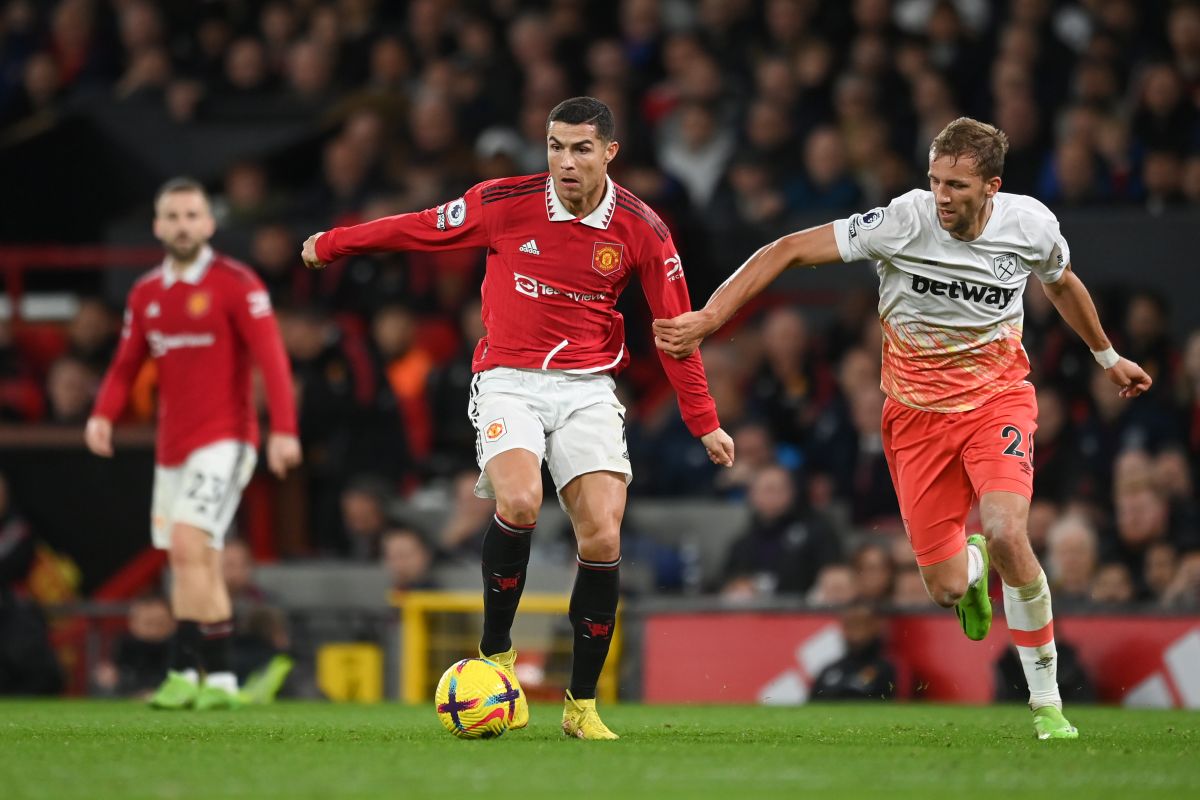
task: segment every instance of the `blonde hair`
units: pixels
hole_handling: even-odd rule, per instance
[[[1009,141],[1005,133],[994,126],[966,117],[961,117],[949,123],[934,139],[930,148],[930,160],[945,156],[954,158],[969,157],[975,161],[977,173],[984,179],[999,177],[1003,171],[1005,157],[1009,148]]]

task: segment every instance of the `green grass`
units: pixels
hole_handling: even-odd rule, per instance
[[[924,705],[814,705],[800,708],[615,706],[603,708],[605,720],[624,737],[608,744],[565,740],[558,731],[559,707],[534,707],[532,727],[491,741],[458,742],[442,730],[431,708],[287,703],[232,712],[157,712],[122,702],[19,701],[0,703],[0,798],[361,798],[494,797],[503,800],[533,798],[698,798],[825,797],[1003,798],[1200,797],[1200,714],[1073,707],[1068,715],[1083,733],[1079,741],[1038,742],[1033,738],[1029,711],[1022,707],[961,708]]]

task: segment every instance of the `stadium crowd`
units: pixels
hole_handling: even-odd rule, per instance
[[[423,585],[434,559],[474,558],[491,506],[472,497],[474,432],[465,414],[472,345],[482,333],[478,295],[483,255],[472,251],[346,259],[317,274],[301,269],[298,247],[308,232],[444,203],[481,179],[545,170],[545,114],[561,98],[586,92],[616,112],[622,149],[611,172],[668,220],[682,251],[693,299],[701,299],[752,250],[815,213],[827,219],[879,203],[922,183],[928,140],[963,113],[994,122],[1011,138],[1003,189],[1035,195],[1054,208],[1116,204],[1157,212],[1200,202],[1200,4],[1111,0],[942,0],[772,0],[482,1],[279,0],[163,4],[136,0],[8,0],[0,14],[0,137],[9,142],[69,116],[123,108],[183,129],[204,124],[244,130],[282,118],[306,127],[319,148],[318,165],[249,150],[203,180],[211,187],[220,226],[216,245],[256,268],[271,292],[296,378],[309,504],[294,554],[386,561],[402,585]],[[753,521],[730,549],[725,570],[693,586],[737,600],[796,593],[821,606],[858,600],[918,607],[929,603],[905,542],[880,438],[879,331],[872,292],[847,292],[827,314],[770,301],[732,337],[718,337],[703,350],[713,396],[738,449],[735,468],[717,471],[682,424],[654,353],[643,302],[623,303],[635,363],[618,381],[627,408],[634,497],[711,497],[749,503]],[[1149,291],[1097,297],[1117,349],[1150,370],[1156,386],[1144,399],[1122,401],[1035,283],[1026,294],[1025,334],[1040,406],[1031,536],[1051,579],[1056,605],[1200,606],[1200,513],[1194,496],[1200,465],[1200,331],[1175,336],[1167,300]],[[34,364],[0,321],[0,417],[82,427],[120,326],[111,298],[84,298],[53,360]],[[433,486],[441,486],[450,509],[441,530],[417,531],[387,511]],[[153,419],[153,374],[134,393],[130,418]],[[660,588],[686,589],[667,557]]]

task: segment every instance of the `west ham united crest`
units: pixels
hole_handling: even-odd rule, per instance
[[[1005,253],[993,258],[993,270],[997,278],[1006,282],[1014,278],[1017,271],[1017,256],[1012,253]]]
[[[619,270],[621,266],[623,244],[603,243],[595,243],[593,251],[593,268],[602,275],[608,276]]]

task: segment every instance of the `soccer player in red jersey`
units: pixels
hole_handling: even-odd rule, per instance
[[[578,572],[568,611],[574,633],[574,660],[562,719],[565,734],[585,739],[616,739],[595,711],[596,688],[616,623],[621,524],[631,472],[624,436],[624,408],[615,397],[613,378],[629,361],[621,315],[614,308],[618,296],[636,274],[655,316],[674,316],[691,308],[682,266],[668,228],[643,202],[608,178],[607,167],[618,151],[611,111],[597,99],[582,97],[562,101],[546,120],[549,173],[488,181],[472,187],[463,197],[435,208],[315,234],[304,243],[301,257],[315,269],[344,256],[380,251],[488,248],[486,272],[482,287],[484,336],[475,349],[469,413],[477,432],[478,496],[496,498],[497,510],[483,542],[484,626],[480,654],[501,664],[516,685],[510,630],[525,581],[531,538],[542,502],[541,463],[547,460],[560,500],[571,518],[578,545]],[[720,427],[700,357],[695,353],[682,360],[660,358],[677,395],[684,421],[716,464],[733,464],[733,441]],[[527,725],[528,709],[523,693],[518,701],[513,728]]]
[[[167,678],[150,701],[157,708],[226,708],[239,706],[236,677],[230,667],[231,606],[220,568],[220,551],[243,489],[254,471],[259,434],[251,383],[251,365],[256,362],[264,377],[272,430],[267,443],[268,466],[279,478],[301,461],[290,368],[266,290],[254,272],[208,247],[216,226],[204,188],[192,179],[176,178],[163,185],[155,201],[154,233],[167,251],[164,262],[139,280],[130,291],[119,348],[103,382],[84,435],[88,448],[98,456],[112,456],[112,425],[122,414],[132,383],[147,355],[155,360],[158,373],[159,412],[151,522],[153,546],[168,550],[173,581],[170,606],[178,622]]]
[[[1036,734],[1040,739],[1077,738],[1078,732],[1062,715],[1049,587],[1027,537],[1027,522],[1032,491],[1032,451],[1037,412],[1033,387],[1026,379],[1031,367],[1021,342],[1023,312],[1021,299],[1028,277],[1034,274],[1063,318],[1087,344],[1123,397],[1135,397],[1151,388],[1151,379],[1136,363],[1116,355],[1085,286],[1071,269],[1070,251],[1053,214],[1033,197],[999,192],[1008,139],[995,127],[965,117],[951,122],[932,142],[929,159],[929,190],[914,190],[877,209],[783,237],[759,250],[715,292],[703,309],[653,323],[658,347],[677,358],[688,358],[702,339],[721,327],[735,311],[788,267],[873,259],[880,282],[879,314],[883,331],[882,388],[887,396],[882,423],[884,446],[906,529],[928,591],[938,605],[955,608],[967,637],[978,640],[986,636],[993,616],[987,586],[990,559],[1002,579],[1005,616],[1028,681]],[[964,524],[975,497],[979,498],[983,533],[966,537]]]

